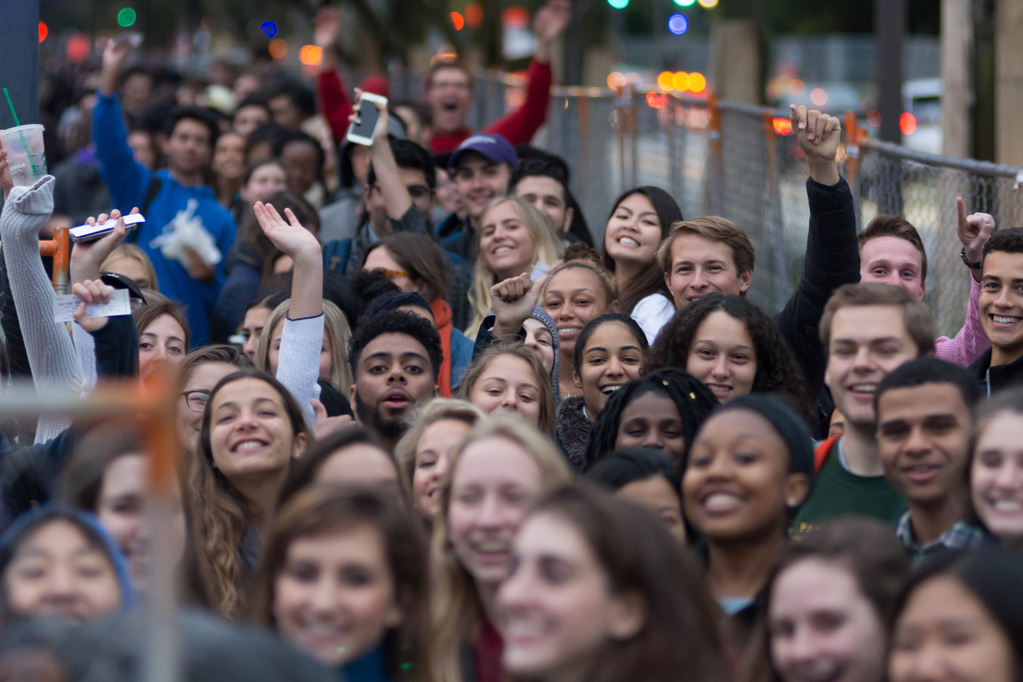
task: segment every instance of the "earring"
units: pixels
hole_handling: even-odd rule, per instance
[[[787,500],[787,505],[790,507],[795,507],[798,505],[799,501],[797,498],[793,497],[789,497]]]

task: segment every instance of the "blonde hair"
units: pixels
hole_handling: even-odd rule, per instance
[[[557,428],[556,406],[551,375],[544,366],[537,353],[518,342],[506,342],[502,341],[492,345],[476,356],[465,372],[458,388],[458,398],[472,403],[472,393],[476,384],[493,361],[499,357],[507,355],[519,358],[528,364],[533,373],[539,392],[539,404],[538,429],[548,436],[554,436]]]
[[[534,246],[530,262],[531,267],[540,261],[550,266],[564,254],[564,248],[559,239],[555,238],[545,218],[536,208],[521,198],[509,196],[496,198],[489,203],[480,216],[481,226],[485,215],[495,208],[505,203],[511,203],[531,238]],[[474,243],[477,256],[468,295],[473,312],[473,319],[465,333],[470,339],[475,339],[479,326],[492,309],[490,295],[490,289],[498,282],[496,274],[486,265],[479,252],[482,229],[476,231]]]
[[[400,479],[408,499],[412,502],[412,486],[415,468],[416,452],[419,442],[427,428],[440,421],[449,420],[462,422],[472,427],[487,416],[479,408],[463,400],[440,398],[434,398],[419,406],[412,415],[409,428],[395,446],[394,456],[398,464]]]
[[[351,367],[348,358],[348,343],[351,336],[351,330],[344,315],[336,305],[329,301],[323,301],[325,332],[331,348],[332,366],[329,381],[347,398],[353,379]],[[287,299],[271,311],[261,333],[253,359],[257,368],[272,375],[269,360],[270,342],[275,329],[283,320],[289,309],[290,299]]]
[[[470,435],[452,455],[440,492],[441,507],[435,520],[431,543],[433,647],[433,678],[447,682],[462,682],[460,655],[462,648],[474,634],[483,621],[483,608],[472,578],[456,557],[451,546],[447,518],[450,505],[452,480],[464,453],[469,446],[478,441],[495,438],[511,441],[533,457],[540,470],[543,489],[539,492],[541,496],[560,485],[570,482],[572,475],[564,457],[550,439],[518,419],[506,416],[488,417],[477,423]]]
[[[110,264],[117,260],[125,258],[131,259],[137,261],[143,268],[147,277],[149,278],[148,287],[155,290],[159,289],[157,277],[151,260],[142,248],[135,244],[129,243],[123,243],[112,251],[102,263],[100,267],[100,271],[104,272],[108,271]],[[142,287],[142,283],[135,283]]]

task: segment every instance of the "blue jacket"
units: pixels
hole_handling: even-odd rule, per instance
[[[213,282],[204,283],[192,278],[179,262],[165,258],[160,250],[150,246],[150,242],[162,233],[179,212],[185,211],[189,198],[199,202],[195,215],[211,235],[225,258],[236,237],[235,222],[230,213],[219,205],[212,189],[205,185],[183,186],[166,170],[154,172],[136,161],[128,142],[120,105],[116,97],[99,95],[93,113],[93,136],[102,179],[109,189],[114,207],[126,213],[136,206],[143,210],[147,222],[127,239],[136,242],[152,260],[161,293],[183,304],[191,327],[193,348],[207,344],[210,338],[210,318],[220,287],[225,279],[224,258],[216,267],[217,276]],[[161,186],[146,207],[146,200],[155,177]]]

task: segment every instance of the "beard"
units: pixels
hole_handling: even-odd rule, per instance
[[[380,413],[379,408],[375,409],[363,400],[356,390],[355,400],[356,415],[360,423],[374,431],[384,439],[398,441],[408,428],[408,423],[403,419],[385,419]]]

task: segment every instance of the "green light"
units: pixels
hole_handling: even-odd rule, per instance
[[[137,17],[135,10],[129,7],[125,7],[118,12],[117,21],[120,26],[126,28],[132,26],[135,22]]]
[[[613,8],[618,9],[623,9],[628,6],[630,0],[607,0],[609,5]]]
[[[697,0],[674,0],[675,4],[684,7],[689,7],[695,4]]]

